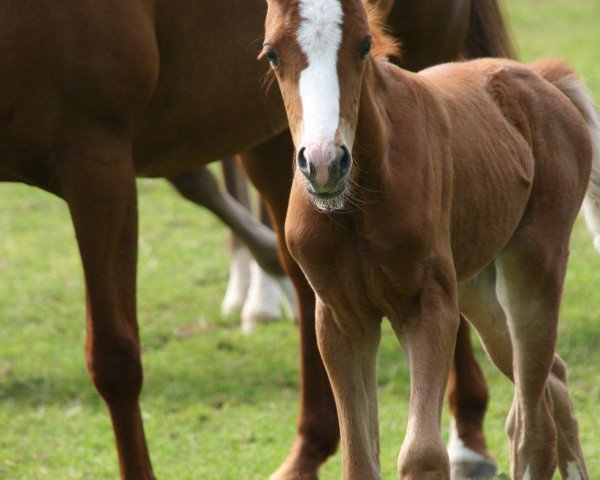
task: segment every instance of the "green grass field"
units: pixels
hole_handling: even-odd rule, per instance
[[[298,400],[298,352],[296,327],[288,322],[266,325],[250,338],[240,334],[236,320],[222,318],[218,308],[225,289],[228,262],[225,229],[212,216],[182,201],[163,181],[139,181],[140,207],[139,312],[146,380],[142,400],[147,435],[157,477],[164,479],[265,479],[284,458],[294,434]],[[25,186],[2,184],[0,192],[0,479],[113,479],[119,475],[109,418],[89,379],[84,361],[84,313],[82,273],[66,205],[52,196]],[[570,390],[580,421],[581,435],[591,478],[600,478],[600,414],[600,260],[581,221],[577,223],[572,243],[572,252],[563,306],[558,350],[570,367]],[[570,61],[581,74],[600,103],[600,3],[596,0],[507,0],[507,10],[521,59],[526,61],[545,56],[560,56]],[[396,455],[404,435],[409,392],[407,363],[387,323],[380,352],[379,380],[383,478],[395,478]],[[508,468],[508,446],[503,424],[512,400],[512,386],[496,372],[479,349],[492,397],[486,428],[489,444],[504,473]],[[340,452],[322,469],[322,480],[340,478]]]

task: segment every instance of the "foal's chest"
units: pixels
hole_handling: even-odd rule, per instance
[[[350,315],[372,315],[380,317],[398,310],[404,301],[417,294],[420,289],[426,265],[426,259],[422,252],[424,250],[402,238],[368,237],[353,223],[339,223],[330,218],[326,225],[317,220],[307,223],[312,226],[288,234],[288,241],[291,251],[303,270],[316,293],[326,304]],[[320,223],[321,228],[316,227]]]

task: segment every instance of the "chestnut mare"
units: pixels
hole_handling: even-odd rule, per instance
[[[292,178],[292,162],[280,161],[293,156],[283,104],[275,91],[265,98],[261,83],[267,64],[256,61],[255,41],[260,39],[266,6],[264,0],[190,1],[108,0],[100,3],[83,0],[74,5],[9,0],[0,4],[0,50],[4,74],[0,77],[0,180],[24,182],[62,197],[68,203],[80,251],[86,284],[87,321],[86,360],[92,381],[107,404],[113,425],[122,477],[136,480],[154,478],[144,435],[138,402],[143,380],[136,312],[137,216],[135,176],[175,176],[226,155],[241,151],[245,169],[267,202],[274,221],[282,262],[295,285],[300,305],[302,385],[298,433],[288,458],[273,478],[315,478],[318,467],[338,447],[339,427],[331,388],[317,348],[314,324],[315,296],[303,274],[287,250],[283,230]],[[493,0],[442,2],[414,2],[414,18],[420,18],[433,38],[453,30],[456,36],[441,36],[442,44],[427,43],[431,51],[454,59],[470,35],[485,34],[492,25],[479,24],[488,8],[498,8]],[[480,427],[487,395],[484,383],[468,382],[454,390],[465,409],[454,409],[459,437],[472,451],[486,454]],[[427,22],[426,9],[444,8],[439,24]],[[408,9],[412,2],[396,2]]]
[[[376,12],[358,0],[268,0],[263,54],[271,64],[282,92],[297,156],[285,230],[287,246],[317,294],[316,325],[318,346],[333,388],[341,429],[344,480],[380,479],[376,368],[382,316],[387,316],[409,359],[411,382],[408,428],[397,464],[400,479],[450,479],[449,457],[439,435],[443,398],[451,367],[459,319],[464,315],[474,324],[492,361],[515,384],[515,396],[507,421],[512,479],[552,479],[558,463],[562,479],[588,479],[575,417],[566,387],[566,364],[554,353],[560,303],[572,226],[585,196],[595,148],[594,175],[587,196],[588,220],[600,221],[600,124],[593,103],[578,77],[561,61],[544,61],[529,68],[507,59],[488,59],[437,66],[414,74],[387,63],[396,46],[382,31]]]

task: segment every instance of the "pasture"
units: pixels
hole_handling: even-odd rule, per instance
[[[288,322],[264,325],[250,338],[240,334],[238,320],[223,318],[218,311],[227,276],[226,233],[221,224],[208,213],[186,203],[162,180],[143,180],[138,183],[140,202],[140,249],[138,275],[138,304],[146,383],[141,401],[155,472],[160,479],[265,479],[284,458],[294,436],[298,399],[298,352],[296,327]],[[85,316],[81,267],[65,203],[28,186],[0,185],[0,473],[0,479],[110,479],[119,475],[107,411],[88,378],[83,351]],[[558,350],[569,366],[570,390],[580,422],[581,436],[591,478],[600,478],[600,447],[597,408],[600,394],[600,259],[580,218],[573,237],[571,259],[563,305]],[[567,59],[584,78],[596,99],[600,103],[600,4],[595,0],[507,0],[506,6],[521,60],[527,61],[544,56],[559,56]],[[405,431],[409,390],[407,363],[390,328],[385,325],[379,360],[380,415],[383,477],[395,478],[396,456]],[[486,424],[489,445],[504,473],[508,466],[504,420],[511,403],[512,386],[494,369],[478,347],[492,396]],[[321,470],[323,480],[339,478],[340,452]]]

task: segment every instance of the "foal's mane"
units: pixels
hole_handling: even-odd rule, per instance
[[[386,13],[378,6],[379,2],[372,2],[372,0],[363,0],[363,4],[366,11],[370,32],[372,36],[372,45],[371,54],[375,57],[392,58],[401,59],[401,53],[402,49],[401,44],[398,40],[391,36],[389,32],[389,28],[386,24]]]

